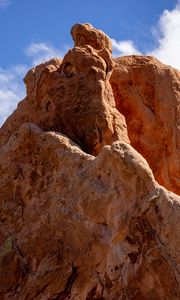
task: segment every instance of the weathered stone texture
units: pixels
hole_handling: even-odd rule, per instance
[[[25,78],[27,96],[0,129],[0,299],[5,300],[92,300],[180,300],[180,229],[180,180],[179,150],[180,146],[179,103],[179,72],[162,64],[152,57],[132,56],[112,60],[111,51],[111,42],[105,34],[88,24],[76,24],[71,31],[76,46],[67,52],[63,60],[54,59],[30,70]]]
[[[147,159],[157,181],[168,189],[180,195],[180,72],[172,68],[161,63],[153,57],[133,56],[130,57],[123,57],[115,60],[116,66],[110,79],[115,98],[117,109],[125,116],[128,130],[128,135],[132,146]]]

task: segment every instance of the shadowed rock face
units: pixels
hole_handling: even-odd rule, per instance
[[[159,185],[156,180],[172,191],[179,193],[179,125],[178,121],[179,105],[179,72],[164,65],[152,58],[132,56],[113,60],[111,56],[111,42],[105,34],[88,24],[75,24],[71,32],[76,46],[66,54],[63,60],[54,59],[30,70],[25,78],[27,89],[27,97],[19,104],[17,109],[8,119],[0,130],[0,300],[58,299],[87,300],[93,299],[132,300],[180,299],[180,233],[179,229],[180,217],[180,197]]]
[[[113,94],[108,80],[112,67],[112,62],[108,50],[96,51],[91,46],[86,46],[82,48],[77,47],[69,51],[64,58],[61,66],[59,70],[63,81],[63,85],[65,92],[64,96],[61,100],[57,114],[57,119],[59,120],[62,132],[72,138],[75,142],[79,144],[84,151],[91,154],[96,155],[100,152],[103,146],[109,144],[118,139],[129,142],[127,135],[126,125],[124,117],[116,110]],[[107,62],[102,58],[107,57]]]

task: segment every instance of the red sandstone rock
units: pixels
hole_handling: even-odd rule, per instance
[[[115,66],[108,49],[104,48],[104,37],[97,32],[102,47],[97,48],[94,42],[89,46],[85,43],[69,51],[63,60],[55,59],[30,70],[25,79],[27,90],[27,97],[19,105],[0,130],[0,294],[0,300],[46,300],[64,299],[81,300],[99,299],[110,300],[157,300],[180,300],[180,233],[179,229],[180,217],[180,197],[161,186],[154,180],[153,171],[159,183],[164,175],[163,184],[178,193],[178,137],[178,118],[174,118],[178,112],[178,72],[161,64],[152,58],[134,57],[123,58],[115,60]],[[87,39],[82,39],[73,32],[74,42],[85,41],[94,40],[94,29],[88,25],[82,25],[84,35],[88,27]],[[165,82],[169,98],[163,98],[164,92],[158,85]],[[172,161],[172,170],[167,172],[165,160],[169,166]],[[165,142],[168,151],[162,151]],[[168,114],[172,119],[167,122]],[[141,154],[148,160],[148,164]],[[169,104],[171,98],[171,110]]]
[[[27,87],[27,98],[20,103],[17,109],[9,119],[4,124],[0,132],[1,141],[0,146],[7,142],[12,132],[25,122],[32,122],[38,125],[44,130],[50,130],[59,131],[65,134],[81,146],[86,152],[96,155],[100,152],[103,146],[109,144],[118,139],[127,142],[129,142],[125,120],[124,116],[120,114],[116,108],[112,91],[109,81],[110,74],[112,69],[113,63],[108,50],[95,51],[90,45],[83,48],[74,48],[67,53],[62,62],[56,59],[44,64],[42,64],[30,70],[24,79]]]
[[[112,52],[112,45],[111,41],[107,35],[106,35],[100,30],[95,29],[91,24],[76,24],[72,27],[71,32],[71,34],[75,44],[75,47],[83,47],[89,45],[93,47],[94,49],[99,50],[105,48]]]
[[[166,188],[180,195],[180,72],[172,68],[161,63],[153,57],[133,56],[115,59],[116,65],[111,76],[110,80],[113,90],[115,98],[116,106],[121,113],[125,116],[128,130],[128,134],[131,144],[138,152],[142,154],[149,164],[157,181]]]
[[[0,235],[0,241],[1,245],[0,256],[1,261],[0,268],[1,277],[0,286],[1,299],[65,299],[69,297],[74,300],[94,299],[98,298],[113,299],[179,299],[179,284],[180,280],[179,271],[179,248],[180,234],[178,226],[180,218],[180,198],[174,194],[169,193],[155,182],[151,171],[145,160],[130,145],[120,142],[116,142],[111,146],[106,146],[96,158],[86,154],[76,145],[66,137],[60,134],[52,132],[43,132],[33,124],[26,124],[21,127],[0,150],[1,172],[1,184],[0,193],[1,205],[0,216],[1,220]]]

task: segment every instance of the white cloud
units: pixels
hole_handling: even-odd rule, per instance
[[[130,55],[135,54],[139,55],[141,54],[137,49],[134,44],[133,41],[129,40],[119,41],[114,40],[116,39],[111,39],[113,48],[113,52],[115,56],[118,55]]]
[[[10,5],[11,2],[8,0],[0,0],[0,8],[4,8]]]
[[[32,60],[32,64],[35,65],[42,63],[44,61],[46,61],[54,57],[60,57],[64,56],[64,53],[58,49],[54,47],[54,46],[47,43],[32,43],[26,50],[25,52],[28,57]]]
[[[171,11],[165,10],[161,16],[156,30],[158,38],[158,47],[148,54],[152,55],[156,57],[160,60],[165,63],[173,66],[179,69],[180,69],[180,8],[179,4]]]
[[[27,67],[23,65],[17,65],[7,70],[0,68],[0,123],[3,123],[12,111],[16,108],[17,104],[20,100],[24,98],[25,94],[25,87],[22,79],[27,71]]]
[[[162,14],[157,25],[152,29],[155,33],[154,37],[156,40],[156,47],[152,52],[143,53],[146,55],[150,55],[154,56],[164,63],[172,66],[180,70],[180,1],[178,1],[176,6],[172,11],[165,10]],[[113,51],[114,56],[121,55],[141,54],[140,52],[131,40],[119,41],[112,39]]]

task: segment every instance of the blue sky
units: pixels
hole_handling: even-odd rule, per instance
[[[27,1],[21,0],[0,0],[0,35],[1,39],[0,46],[0,125],[4,121],[9,114],[15,109],[18,101],[24,97],[25,91],[22,79],[29,68],[36,64],[55,56],[63,56],[67,49],[73,45],[69,32],[73,24],[79,22],[79,23],[90,22],[93,26],[101,29],[112,38],[115,56],[134,54],[150,54],[155,56],[165,63],[169,64],[180,69],[180,2],[175,0],[99,0],[84,1],[82,0],[71,0],[65,1],[61,0],[31,0]]]

